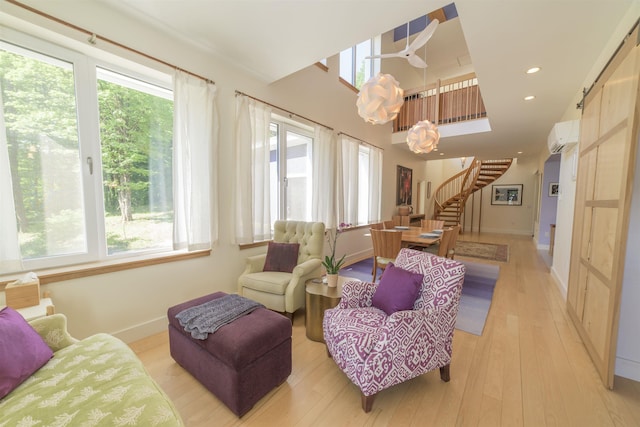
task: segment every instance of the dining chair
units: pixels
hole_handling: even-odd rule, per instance
[[[407,216],[393,215],[395,216],[392,216],[393,225],[396,226],[409,226],[410,224],[410,218],[411,217]]]
[[[379,223],[370,224],[370,228],[373,229],[378,229],[376,230],[384,229],[385,227],[383,222],[379,222]]]
[[[446,258],[454,259],[455,253],[455,248],[460,231],[461,227],[462,226],[458,225],[454,227],[452,227],[452,231],[449,237],[449,240],[447,244],[447,249]]]
[[[373,246],[373,257],[372,282],[376,282],[377,272],[378,268],[384,270],[390,262],[394,262],[402,246],[402,233],[397,231],[370,229]]]
[[[386,229],[394,229],[394,224],[393,220],[383,221],[383,228]]]
[[[428,219],[422,219],[421,222],[421,228],[431,231],[431,230],[442,229],[443,229],[444,225],[444,221],[442,220]]]
[[[445,258],[447,257],[450,240],[454,233],[454,228],[444,228],[439,242],[438,243],[425,248],[424,249],[425,252],[428,252],[439,256]]]

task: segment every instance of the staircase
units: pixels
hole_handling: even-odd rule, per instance
[[[468,168],[453,176],[447,180],[437,188],[434,194],[434,219],[444,220],[446,226],[454,226],[460,224],[466,202],[470,195],[495,181],[507,171],[511,165],[513,159],[504,159],[500,160],[475,160]]]

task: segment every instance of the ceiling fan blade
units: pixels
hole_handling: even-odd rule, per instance
[[[414,54],[415,55],[412,55],[407,58],[409,63],[413,66],[419,68],[425,68],[428,66],[424,60],[418,56]]]
[[[427,26],[413,41],[410,45],[409,49],[414,51],[418,49],[424,45],[432,36],[436,29],[439,23],[437,19],[432,20]]]
[[[398,53],[392,53],[388,54],[384,54],[369,56],[364,57],[364,59],[386,58],[395,57],[400,57],[405,56]]]

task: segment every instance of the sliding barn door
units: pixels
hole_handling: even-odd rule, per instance
[[[567,302],[568,311],[606,387],[612,388],[613,384],[620,302],[629,218],[629,212],[638,135],[638,83],[640,72],[640,49],[637,45],[638,27],[608,66],[585,98],[581,126],[572,247]]]

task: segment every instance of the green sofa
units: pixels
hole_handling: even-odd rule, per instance
[[[66,318],[62,313],[30,321],[31,326],[36,330],[53,352],[52,358],[0,401],[0,426],[36,425],[111,426],[184,426],[183,422],[171,401],[149,375],[136,355],[125,343],[111,335],[100,333],[79,341],[70,336],[66,329]]]

